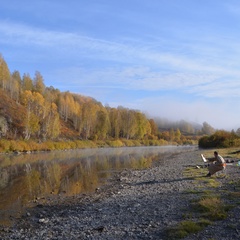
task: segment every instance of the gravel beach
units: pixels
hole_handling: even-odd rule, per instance
[[[166,230],[184,220],[184,216],[188,213],[192,199],[197,197],[190,191],[198,187],[195,178],[184,175],[184,170],[189,166],[194,168],[203,164],[200,158],[201,151],[197,148],[189,148],[189,150],[172,154],[171,153],[165,154],[163,158],[154,163],[152,167],[144,170],[125,170],[116,174],[109,180],[108,184],[101,187],[91,194],[65,198],[59,196],[28,210],[24,216],[16,222],[14,226],[10,227],[2,227],[0,234],[1,239],[96,239],[167,239]],[[228,217],[224,220],[215,222],[196,234],[190,235],[185,240],[196,239],[240,239],[240,224],[239,220],[240,212],[240,205],[228,212]],[[224,178],[220,177],[215,179],[221,184],[214,191],[218,192],[227,186],[230,181],[238,179],[240,170],[238,166],[227,166],[226,175]],[[199,176],[207,174],[205,169],[199,168]]]

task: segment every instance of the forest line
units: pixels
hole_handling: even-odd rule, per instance
[[[62,148],[58,146],[50,147],[50,142],[62,142],[61,145],[65,142],[69,142],[76,147],[80,145],[85,146],[84,141],[89,143],[89,141],[98,142],[96,146],[107,145],[109,146],[114,145],[118,146],[127,145],[140,145],[144,144],[149,145],[178,144],[196,144],[199,138],[205,134],[209,135],[214,133],[215,129],[206,122],[201,126],[194,125],[183,120],[173,123],[159,119],[148,118],[145,114],[138,110],[130,109],[120,106],[116,108],[105,106],[94,98],[72,93],[68,91],[62,92],[52,86],[49,87],[45,86],[43,77],[40,72],[36,71],[33,78],[25,72],[21,78],[20,72],[16,70],[11,73],[4,58],[0,55],[0,140],[1,148],[4,149],[8,148],[6,142],[13,141],[21,141],[23,146],[25,141],[35,141],[35,145],[34,149],[41,149]],[[48,147],[42,146],[48,142]],[[75,143],[82,140],[81,144]],[[10,149],[18,148],[22,147],[12,147]]]

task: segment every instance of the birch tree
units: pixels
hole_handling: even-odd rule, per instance
[[[8,66],[1,54],[0,55],[0,87],[2,87],[5,91],[7,88],[8,84],[10,80],[10,76],[11,76],[10,72],[8,68]]]

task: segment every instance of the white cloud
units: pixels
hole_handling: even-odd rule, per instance
[[[177,51],[173,51],[167,47],[169,47],[166,41],[164,46],[159,48],[159,44],[153,39],[148,42],[143,43],[135,39],[130,41],[117,42],[85,36],[74,32],[66,32],[54,31],[31,27],[27,25],[19,24],[6,21],[0,21],[0,35],[3,35],[0,39],[1,43],[16,45],[34,45],[44,47],[46,52],[56,50],[59,52],[64,51],[61,57],[71,58],[88,57],[108,61],[112,61],[112,60],[123,63],[131,63],[135,65],[140,65],[153,66],[160,69],[165,68],[177,71],[189,71],[199,73],[201,72],[206,73],[221,73],[227,71],[232,71],[231,66],[226,67],[222,69],[223,60],[219,59],[217,62],[209,64],[208,60],[201,55],[199,50],[197,53],[199,47],[202,53],[205,47],[200,44],[197,48],[191,41],[188,44],[189,51],[185,53]],[[208,45],[204,51],[210,52]],[[180,48],[176,44],[175,49]],[[67,55],[63,56],[67,51]],[[196,48],[194,53],[193,48]],[[231,61],[227,64],[230,65]],[[239,70],[238,73],[240,75]]]
[[[103,87],[112,86],[113,88],[118,87],[123,89],[155,91],[164,90],[172,90],[176,89],[199,96],[212,97],[216,96],[221,97],[228,95],[229,96],[238,96],[238,91],[240,84],[237,78],[232,80],[221,79],[219,75],[207,73],[198,74],[196,73],[183,73],[179,72],[173,73],[166,73],[145,67],[139,67],[125,67],[97,69],[92,69],[88,70],[78,67],[65,68],[53,73],[52,76],[56,75],[61,77],[60,79],[64,82],[70,79],[73,84],[89,87],[97,87],[101,85]]]

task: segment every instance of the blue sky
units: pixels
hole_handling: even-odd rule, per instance
[[[99,0],[56,0],[46,1],[13,0],[2,1],[0,11],[0,51],[7,63],[11,72],[18,70],[22,74],[29,73],[33,78],[36,70],[42,74],[46,86],[52,86],[62,91],[68,91],[92,97],[99,101],[112,107],[122,106],[133,109],[137,109],[153,117],[157,116],[167,118],[171,120],[184,120],[197,122],[201,124],[205,121],[217,129],[236,129],[240,127],[240,113],[239,109],[240,99],[240,2],[236,0]]]

